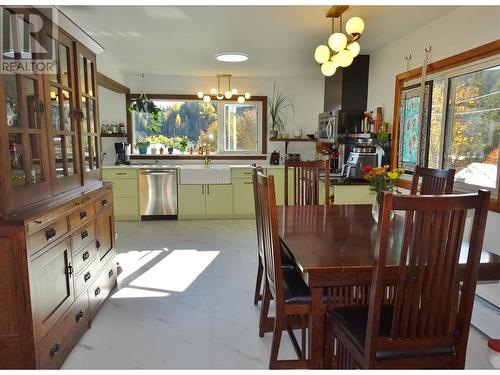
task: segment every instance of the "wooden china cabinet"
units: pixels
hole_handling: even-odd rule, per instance
[[[16,41],[36,38],[56,62],[56,69],[48,74],[38,72],[22,74],[0,73],[0,222],[0,368],[58,368],[90,324],[97,311],[116,284],[115,237],[112,201],[112,186],[101,181],[96,60],[95,55],[77,39],[59,28],[54,28],[43,14],[29,7],[0,7],[3,31],[3,59],[37,58],[37,51],[15,45]],[[27,21],[29,14],[34,12],[44,19],[44,27],[33,33]]]

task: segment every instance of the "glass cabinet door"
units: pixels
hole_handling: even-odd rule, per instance
[[[81,178],[79,152],[77,119],[78,115],[75,104],[75,99],[77,95],[73,67],[72,41],[60,32],[57,40],[47,33],[46,38],[47,47],[57,64],[57,74],[46,75],[46,84],[48,92],[46,96],[47,120],[49,125],[48,134],[48,141],[50,145],[51,169],[53,180],[53,189],[55,194],[72,189],[81,185]]]
[[[48,160],[45,133],[45,108],[43,100],[43,75],[36,72],[26,72],[22,75],[17,71],[0,74],[0,89],[3,93],[0,105],[0,136],[2,140],[2,159],[7,161],[4,166],[2,182],[4,186],[4,191],[9,197],[6,201],[7,210],[26,205],[43,199],[50,196],[50,183],[48,169]],[[16,45],[30,38],[31,30],[27,21],[11,23],[11,11],[2,7],[2,37],[4,41],[8,40],[11,48],[3,52],[3,58],[20,60],[32,56],[30,47]],[[23,38],[13,38],[14,33],[19,33]]]
[[[84,159],[82,161],[83,165],[84,181],[100,180],[100,132],[98,124],[97,97],[96,69],[95,64],[95,57],[83,47],[79,46],[78,53],[78,74],[80,117],[82,154]]]

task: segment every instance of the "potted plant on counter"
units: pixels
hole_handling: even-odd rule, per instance
[[[142,138],[138,140],[137,140],[135,144],[135,148],[137,148],[139,152],[139,154],[143,155],[147,154],[147,151],[150,144],[150,141],[146,138]]]
[[[294,115],[294,107],[289,97],[284,94],[284,89],[278,90],[276,84],[274,84],[272,97],[268,99],[269,112],[270,124],[270,138],[275,138],[279,135],[284,136],[286,116],[289,109]]]

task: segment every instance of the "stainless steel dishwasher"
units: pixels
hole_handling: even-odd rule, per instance
[[[143,220],[177,219],[178,212],[177,195],[177,169],[173,168],[164,168],[155,166],[155,168],[147,169],[140,169],[139,178],[139,206],[141,218]]]

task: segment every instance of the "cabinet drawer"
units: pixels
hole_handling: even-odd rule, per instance
[[[94,211],[97,215],[98,214],[112,205],[113,201],[112,195],[112,191],[110,189],[107,193],[97,198],[95,202],[94,203]]]
[[[122,168],[118,169],[104,169],[103,172],[103,178],[107,180],[110,179],[132,178],[137,178],[137,170],[135,169]]]
[[[88,288],[96,277],[99,271],[99,262],[95,257],[94,260],[81,272],[74,278],[75,288],[75,292],[77,297]]]
[[[55,369],[60,368],[78,339],[88,328],[89,316],[90,318],[88,298],[87,294],[83,294],[80,298],[76,300],[61,319],[47,335],[42,341],[38,347],[38,367],[44,369]]]
[[[31,221],[27,224],[27,228],[28,236],[48,226],[48,224],[55,220],[59,217],[63,216],[70,210],[74,207],[73,204],[66,204],[54,210],[50,211],[50,212]]]
[[[82,270],[94,259],[98,252],[95,241],[91,241],[91,242],[75,255],[73,252],[73,265],[74,273],[77,274]]]
[[[69,216],[69,219],[70,229],[73,229],[77,227],[83,223],[87,222],[92,219],[92,218],[94,214],[94,204],[90,203],[75,211]]]
[[[251,178],[252,176],[252,168],[231,168],[232,178]]]
[[[59,238],[68,232],[67,218],[64,217],[49,225],[45,228],[39,231],[28,237],[28,244],[29,254],[31,255],[35,253],[39,250],[43,248],[47,245],[54,242]]]
[[[72,242],[72,246],[73,254],[76,254],[80,248],[86,245],[95,239],[95,227],[93,221],[85,226],[79,229],[71,236]]]
[[[88,294],[90,310],[90,314],[93,316],[98,308],[116,285],[116,264],[114,256],[107,265],[104,267],[102,272],[99,275],[96,280],[88,290]]]

